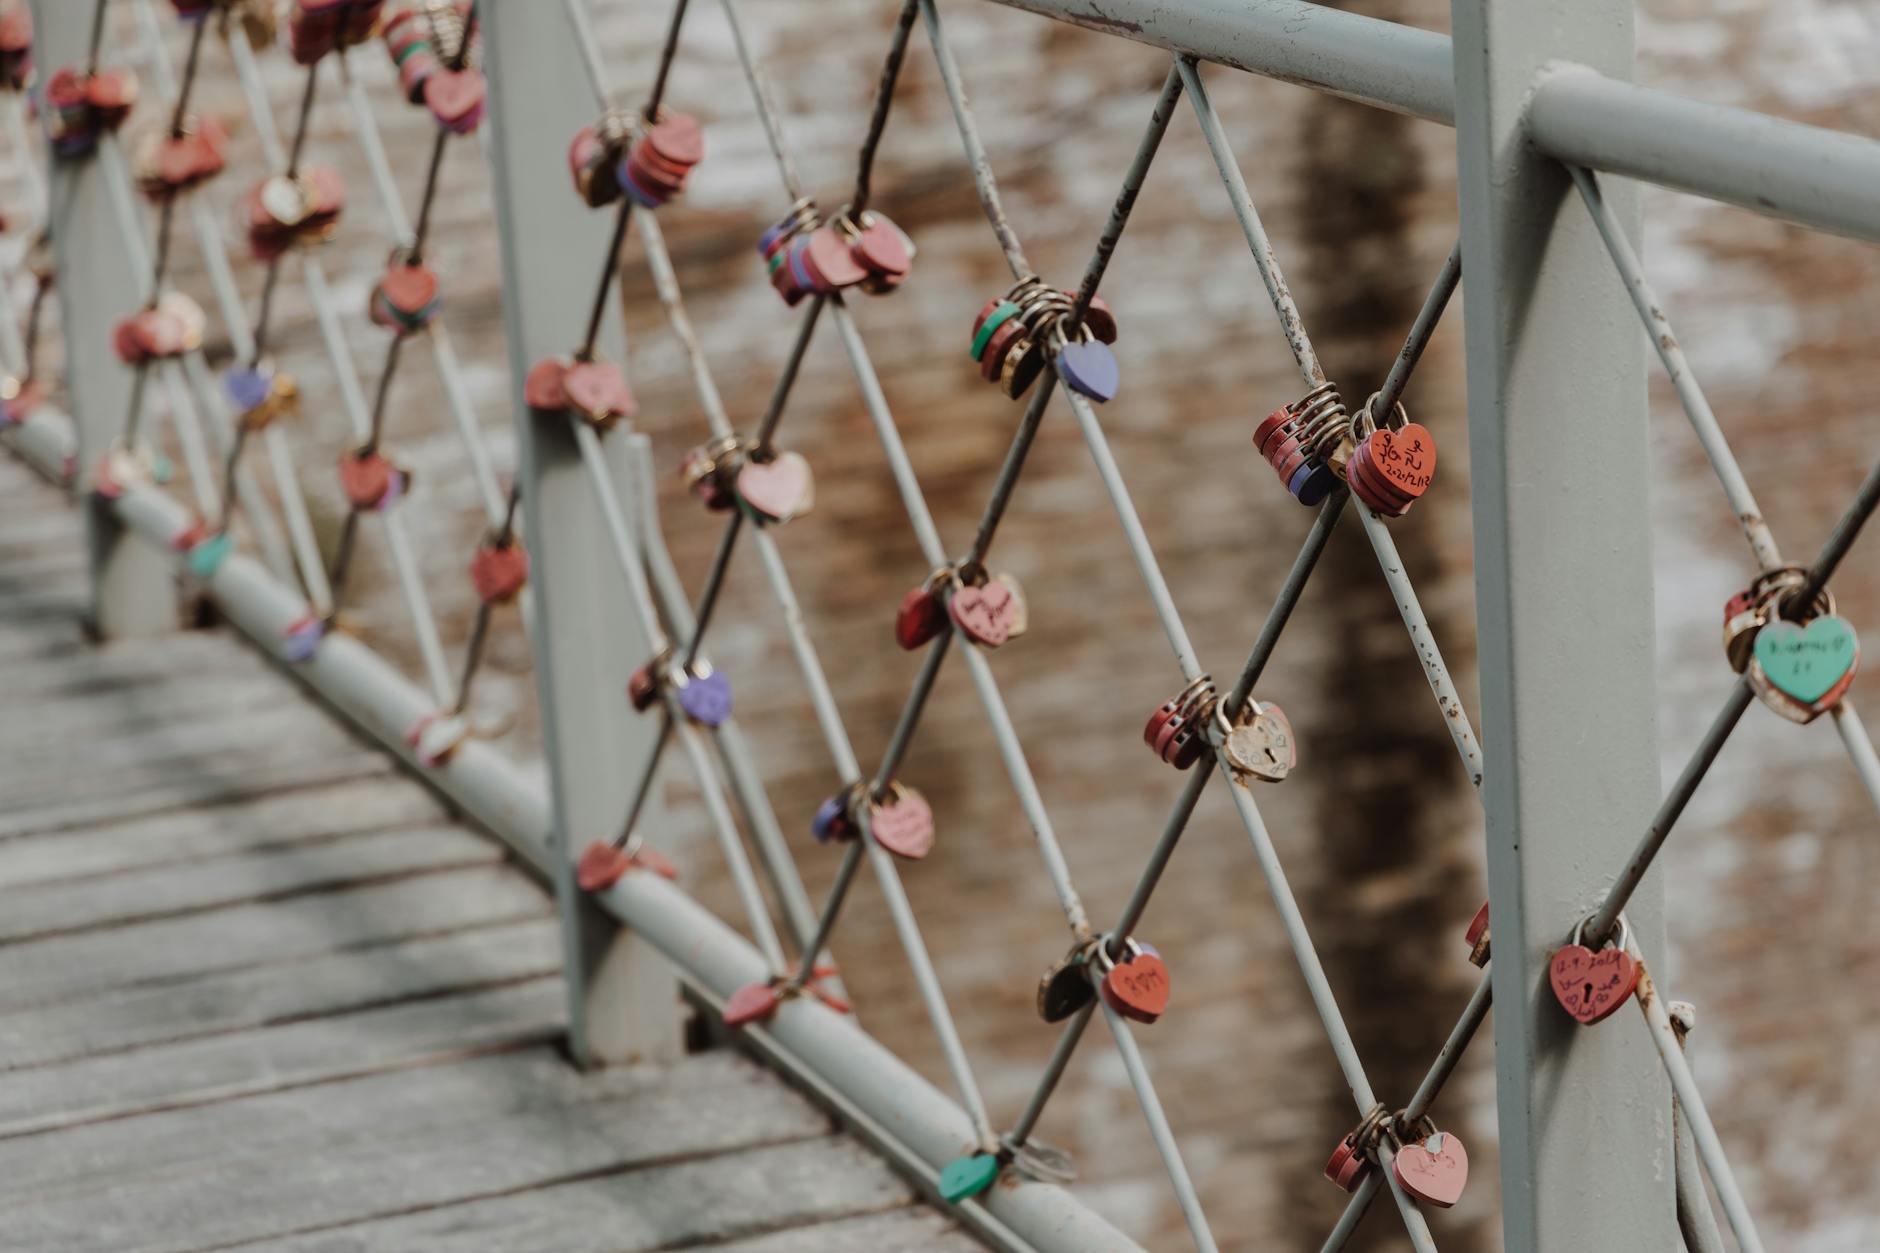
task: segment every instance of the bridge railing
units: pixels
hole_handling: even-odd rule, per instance
[[[489,115],[476,127],[447,93],[421,199],[412,211],[380,141],[373,100],[342,49],[310,59],[298,118],[277,126],[255,60],[238,4],[196,20],[181,71],[152,0],[37,3],[42,121],[53,67],[111,62],[123,8],[175,137],[198,74],[235,74],[270,174],[313,177],[306,119],[316,92],[342,90],[402,267],[422,261],[432,204],[449,190],[450,150],[481,143],[493,170],[519,464],[504,488],[440,315],[392,309],[379,373],[363,373],[316,251],[276,253],[251,319],[207,199],[224,200],[221,183],[140,212],[132,164],[113,134],[51,158],[48,198],[70,415],[8,395],[9,439],[86,501],[94,561],[96,626],[107,636],[173,626],[178,577],[522,854],[556,889],[564,924],[572,1051],[584,1063],[658,1054],[676,1039],[668,970],[1000,1247],[1083,1250],[1131,1244],[1054,1185],[1066,1163],[1032,1134],[1093,1017],[1104,1019],[1196,1247],[1216,1242],[1135,1034],[1167,1001],[1167,966],[1133,934],[1205,788],[1223,779],[1354,1104],[1340,1177],[1353,1198],[1324,1247],[1340,1248],[1385,1187],[1416,1248],[1436,1248],[1430,1221],[1467,1159],[1430,1113],[1494,999],[1504,1232],[1516,1247],[1721,1247],[1702,1180],[1714,1189],[1740,1249],[1762,1247],[1649,969],[1663,965],[1662,889],[1647,872],[1722,744],[1757,695],[1794,718],[1828,711],[1866,788],[1880,806],[1880,763],[1850,699],[1776,677],[1781,618],[1830,619],[1812,607],[1880,498],[1877,465],[1812,566],[1787,566],[1634,253],[1637,199],[1608,175],[1642,178],[1821,229],[1880,240],[1880,145],[1631,86],[1630,5],[1595,0],[1566,31],[1546,28],[1517,0],[1458,0],[1454,40],[1293,0],[1002,0],[1166,49],[1172,61],[1085,271],[1074,285],[1036,275],[1001,197],[938,0],[904,0],[891,34],[851,193],[830,213],[804,187],[735,0],[720,0],[776,167],[784,222],[837,240],[820,262],[786,238],[772,285],[801,290],[792,350],[750,432],[733,425],[692,327],[658,221],[664,184],[683,184],[691,141],[664,84],[684,45],[685,0],[642,37],[662,50],[653,80],[618,96],[582,0],[484,0],[423,19],[437,76],[476,75],[470,36],[450,47],[451,21],[479,29]],[[1483,913],[1474,955],[1488,968],[1427,1077],[1400,1107],[1373,1090],[1259,808],[1258,786],[1291,770],[1290,728],[1253,692],[1331,533],[1349,506],[1363,527],[1487,822],[1495,963]],[[1214,683],[1189,638],[1100,416],[1116,381],[1101,280],[1183,98],[1206,142],[1307,395],[1261,425],[1262,453],[1316,517],[1231,682]],[[1133,891],[1110,927],[1092,922],[1008,711],[990,654],[1023,627],[1023,599],[992,571],[992,546],[1042,420],[1061,390],[1113,507],[1174,660],[1151,747],[1191,767]],[[1457,127],[1461,232],[1379,394],[1358,405],[1327,380],[1207,84],[1203,62],[1249,70]],[[1028,399],[969,547],[948,547],[931,514],[849,302],[894,284],[898,238],[863,245],[873,165],[918,25],[947,92],[968,172],[1015,283],[972,330],[985,377]],[[1060,1042],[1017,1118],[994,1121],[896,868],[932,845],[931,814],[899,771],[937,677],[953,656],[966,668],[1067,925],[1066,956],[1039,992]],[[924,559],[896,628],[924,656],[891,739],[865,760],[847,730],[791,584],[786,521],[808,501],[781,427],[808,343],[833,325]],[[1644,366],[1655,348],[1740,520],[1763,583],[1735,627],[1745,661],[1717,718],[1667,795],[1656,770]],[[1425,345],[1464,273],[1485,758],[1387,524],[1429,483],[1388,451],[1417,437],[1393,420]],[[825,899],[811,900],[704,642],[738,545],[755,547],[831,765],[831,799],[814,821],[839,864]],[[663,541],[646,440],[634,432],[613,278],[619,265],[645,265],[686,358],[707,429],[689,481],[724,517],[702,595],[689,602]],[[423,506],[423,484],[382,459],[390,379],[418,340],[434,355],[487,528],[471,542],[483,603],[453,663],[400,511]],[[277,284],[298,278],[313,308],[353,449],[341,464],[352,502],[333,552],[322,551],[296,472],[304,435],[270,409],[269,324]],[[881,892],[954,1088],[944,1097],[871,1042],[841,1012],[847,994],[826,954],[865,859]],[[551,783],[546,795],[476,734],[473,684],[493,616],[507,611],[526,540],[529,619]],[[195,229],[238,374],[232,406],[197,348],[126,366],[112,345],[125,315],[161,306],[177,214]],[[705,912],[660,873],[657,770],[674,743],[697,784],[754,945]],[[346,576],[362,543],[383,542],[402,591],[421,674],[407,678],[342,628]],[[569,187],[568,140],[606,107],[617,127],[588,176],[638,183],[592,209]],[[1575,961],[1641,1007],[1644,1029],[1604,1024]],[[0,317],[0,349],[17,385],[46,381],[14,317]],[[193,509],[154,482],[158,448],[185,466]],[[334,397],[304,395],[302,422],[328,421]],[[1562,428],[1604,455],[1560,458]],[[1302,1152],[1331,1146],[1343,1127],[1302,1135]]]

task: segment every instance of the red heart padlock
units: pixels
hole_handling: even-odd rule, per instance
[[[652,662],[641,664],[631,673],[627,687],[627,693],[633,708],[639,712],[645,712],[655,703],[659,690],[659,682]]]
[[[909,591],[904,597],[897,611],[895,622],[895,638],[900,647],[906,650],[916,649],[934,639],[945,626],[946,611],[930,584],[924,584]]]
[[[1583,1025],[1593,1025],[1610,1016],[1631,997],[1639,981],[1640,966],[1623,947],[1608,947],[1595,952],[1576,942],[1556,950],[1549,964],[1549,981],[1556,997],[1568,1014]]]
[[[471,564],[470,573],[480,601],[492,605],[506,604],[514,600],[526,584],[529,568],[528,552],[521,544],[510,541],[505,543],[489,542],[479,549]]]
[[[569,406],[591,423],[604,431],[620,419],[632,417],[636,411],[636,402],[620,369],[611,363],[596,361],[576,363],[564,372],[561,382]]]
[[[481,70],[468,69],[442,70],[432,73],[425,81],[423,89],[424,102],[440,125],[457,134],[467,134],[474,130],[483,116],[487,95],[487,86]]]
[[[582,891],[591,893],[604,890],[614,885],[632,866],[632,858],[626,851],[609,842],[596,840],[584,850],[577,864],[577,883]]]
[[[1491,956],[1490,906],[1488,902],[1484,902],[1470,923],[1465,934],[1465,939],[1470,947],[1469,961],[1479,967],[1485,966]]]
[[[1423,1140],[1402,1146],[1393,1161],[1393,1174],[1404,1190],[1421,1201],[1442,1208],[1452,1207],[1462,1194],[1468,1177],[1468,1157],[1461,1140],[1451,1133],[1435,1131]]]
[[[775,1013],[781,1002],[781,997],[774,984],[767,982],[746,985],[736,990],[726,1001],[723,1014],[723,1021],[727,1027],[738,1028],[754,1022],[768,1020]]]
[[[435,310],[439,295],[439,284],[436,274],[426,265],[409,261],[395,261],[378,284],[370,313],[375,322],[415,330],[428,323]],[[381,300],[386,308],[382,312],[377,306]]]
[[[563,381],[570,364],[563,358],[549,357],[535,363],[525,378],[524,401],[531,408],[546,412],[552,412],[567,409],[569,401]]]
[[[1006,579],[996,579],[978,587],[968,586],[957,589],[949,600],[949,610],[953,619],[972,640],[987,648],[997,648],[1020,631],[1025,611],[1021,593]]]
[[[932,849],[936,837],[934,816],[928,803],[918,791],[895,782],[891,787],[891,795],[885,803],[870,805],[869,828],[877,843],[892,853],[911,860],[923,859]]]
[[[395,471],[391,462],[380,453],[357,451],[342,454],[338,464],[342,488],[353,509],[363,511],[377,509],[391,490]]]
[[[1124,959],[1113,963],[1103,977],[1099,993],[1109,1007],[1123,1016],[1145,1024],[1155,1023],[1167,1009],[1171,988],[1167,966],[1154,949],[1130,939]]]
[[[1367,441],[1370,462],[1394,490],[1414,502],[1432,485],[1437,455],[1434,436],[1420,424],[1411,422],[1395,430],[1379,429]]]

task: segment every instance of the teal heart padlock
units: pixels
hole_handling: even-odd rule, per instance
[[[1754,691],[1778,714],[1803,725],[1835,706],[1851,685],[1859,663],[1859,640],[1852,623],[1831,610],[1803,624],[1778,619],[1762,627],[1755,638],[1749,676]]]
[[[996,1156],[982,1152],[956,1158],[943,1168],[939,1181],[940,1194],[950,1204],[955,1204],[983,1193],[994,1183],[1001,1169],[1000,1161]]]

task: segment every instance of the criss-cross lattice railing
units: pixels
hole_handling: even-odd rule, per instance
[[[1582,69],[1562,71],[1522,114],[1507,102],[1538,68],[1538,49],[1504,26],[1458,24],[1488,72],[1432,73],[1436,37],[1295,3],[1237,15],[1200,0],[1122,24],[1174,57],[1080,282],[1061,291],[1033,270],[1002,197],[936,0],[904,0],[893,26],[848,201],[828,214],[804,188],[735,0],[719,0],[780,180],[781,287],[802,297],[790,351],[749,434],[732,423],[689,317],[658,215],[697,157],[666,85],[684,46],[685,0],[667,13],[654,75],[630,100],[616,96],[583,0],[429,5],[420,14],[438,82],[478,80],[477,35],[490,78],[489,123],[450,90],[424,98],[439,122],[414,220],[346,45],[347,14],[388,18],[365,0],[288,8],[305,82],[291,133],[282,142],[237,3],[198,6],[179,74],[153,0],[93,0],[84,14],[42,4],[42,36],[92,74],[111,61],[109,10],[127,9],[172,140],[182,142],[210,28],[219,26],[268,170],[306,201],[274,216],[296,245],[270,254],[251,319],[203,191],[158,195],[152,248],[124,153],[110,133],[58,154],[45,213],[56,245],[78,444],[63,444],[32,349],[51,267],[41,255],[25,333],[4,317],[0,344],[15,379],[3,401],[21,448],[103,501],[94,524],[108,553],[119,527],[175,555],[103,559],[98,614],[105,630],[136,621],[173,562],[371,730],[394,741],[555,881],[563,905],[575,1054],[584,1061],[633,1048],[646,1031],[620,1021],[623,996],[647,1003],[630,949],[594,940],[594,905],[653,941],[701,996],[782,1063],[812,1076],[850,1116],[994,1240],[1012,1247],[1105,1248],[1121,1238],[1048,1187],[991,1184],[1061,1178],[1066,1163],[1032,1134],[1093,1017],[1102,1014],[1196,1247],[1217,1245],[1134,1034],[1167,1001],[1168,969],[1132,935],[1210,780],[1222,775],[1351,1098],[1355,1124],[1327,1171],[1354,1195],[1324,1248],[1341,1248],[1384,1186],[1418,1249],[1437,1247],[1424,1207],[1453,1201],[1467,1158],[1429,1114],[1501,986],[1539,1026],[1500,1031],[1507,1228],[1592,1247],[1592,1232],[1671,1222],[1622,1159],[1601,1180],[1639,1195],[1587,1217],[1533,1193],[1555,1143],[1527,1100],[1550,1034],[1581,1083],[1623,1071],[1609,1098],[1657,1090],[1637,1058],[1613,1048],[1588,1004],[1537,990],[1541,966],[1583,959],[1638,999],[1676,1100],[1677,1220],[1692,1249],[1720,1248],[1686,1133],[1742,1249],[1761,1248],[1642,952],[1659,944],[1654,923],[1628,933],[1622,914],[1718,750],[1759,690],[1791,717],[1829,710],[1865,786],[1880,805],[1880,762],[1845,690],[1798,699],[1773,649],[1814,606],[1880,496],[1877,466],[1812,567],[1787,567],[1647,285],[1627,229],[1591,168],[1646,176],[1853,233],[1875,233],[1829,177],[1785,199],[1727,183],[1712,159],[1656,170],[1620,126],[1582,127],[1624,87]],[[1542,887],[1520,837],[1554,780],[1530,757],[1536,704],[1573,705],[1570,671],[1543,674],[1530,653],[1534,611],[1519,568],[1551,503],[1526,493],[1521,397],[1537,386],[1511,324],[1571,315],[1588,297],[1547,276],[1595,238],[1609,251],[1767,577],[1737,614],[1746,672],[1616,879],[1587,867]],[[1420,1086],[1395,1110],[1373,1090],[1259,808],[1256,778],[1283,778],[1291,765],[1249,758],[1248,742],[1290,751],[1283,716],[1253,693],[1350,495],[1470,783],[1488,794],[1491,876],[1505,969],[1486,971]],[[1216,687],[1195,652],[1099,416],[1112,390],[1099,288],[1161,143],[1186,96],[1307,392],[1255,433],[1286,489],[1318,511],[1232,683]],[[1022,630],[1023,605],[991,571],[993,544],[1039,430],[1062,390],[1173,654],[1172,699],[1151,724],[1164,760],[1213,763],[1189,773],[1114,926],[1093,926],[1009,713],[989,654]],[[1459,124],[1464,227],[1378,392],[1350,415],[1321,366],[1199,66],[1214,59]],[[968,548],[943,542],[851,309],[862,279],[832,280],[794,248],[820,231],[868,231],[873,170],[916,25],[923,26],[981,205],[1015,285],[972,329],[989,378],[1028,398]],[[1039,994],[1060,1041],[1015,1121],[993,1119],[895,862],[931,846],[931,814],[898,773],[946,660],[964,664],[1066,921],[1068,951]],[[838,335],[928,572],[914,571],[902,644],[925,652],[891,737],[865,769],[797,602],[779,533],[808,487],[781,503],[749,485],[791,464],[783,419],[812,336],[826,322]],[[1429,483],[1379,475],[1415,368],[1468,260],[1485,284],[1469,305],[1478,559],[1483,562],[1484,692],[1505,764],[1485,759],[1385,521]],[[810,900],[704,642],[739,545],[756,551],[833,768],[817,833],[842,842],[832,888]],[[503,490],[443,321],[424,299],[402,309],[392,276],[420,269],[453,135],[475,131],[492,150],[521,461],[515,487]],[[427,339],[488,525],[475,550],[481,606],[453,668],[400,512],[413,478],[384,455],[392,380],[415,339]],[[684,355],[706,424],[688,481],[726,515],[698,600],[690,603],[665,546],[610,293],[620,265],[644,264]],[[368,390],[313,240],[322,227],[307,141],[314,99],[329,76],[342,91],[396,250],[376,292],[387,347]],[[957,1111],[911,1088],[832,1025],[847,998],[827,951],[867,858],[950,1074]],[[350,445],[340,464],[350,503],[330,558],[322,549],[296,471],[297,432],[268,352],[278,285],[297,273],[326,347]],[[478,740],[471,690],[496,609],[516,595],[522,534],[533,547],[532,614],[555,815]],[[167,311],[169,239],[179,212],[191,218],[233,355],[229,405],[194,341],[113,364],[100,281],[115,266],[154,317]],[[660,876],[658,767],[675,739],[696,782],[756,953],[711,928]],[[374,530],[381,536],[406,603],[426,691],[382,698],[383,676],[339,627],[356,546]],[[1533,227],[1496,163],[1514,159],[1529,182],[1561,177],[1552,157],[1497,141],[1532,125],[1563,161],[1595,228]],[[1656,770],[1634,760],[1594,809],[1614,829]],[[164,447],[177,448],[196,504],[192,520],[157,490]],[[575,128],[606,109],[585,159],[570,189],[560,153]],[[1120,20],[1070,0],[1020,0],[1019,5],[1101,27]],[[1605,320],[1594,333],[1620,375],[1640,346]],[[1627,684],[1647,667],[1633,642],[1593,687]],[[151,381],[164,387],[166,433],[145,420]],[[1612,406],[1604,421],[1637,426],[1641,395]],[[252,434],[268,456],[265,485],[244,456]],[[1623,637],[1643,611],[1622,602],[1608,608]],[[1549,900],[1579,900],[1584,912],[1537,919]],[[1880,169],[1872,149],[1835,150],[1858,169]],[[1643,515],[1635,501],[1595,524],[1619,527]],[[1592,36],[1577,53],[1598,64],[1613,52]],[[300,396],[303,424],[331,398]],[[1473,955],[1487,966],[1486,907]],[[869,286],[900,285],[892,263]]]

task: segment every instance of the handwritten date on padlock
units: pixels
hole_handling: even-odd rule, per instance
[[[1379,429],[1370,438],[1372,462],[1391,486],[1413,500],[1420,497],[1433,483],[1437,457],[1434,436],[1419,423],[1409,423],[1397,430]]]
[[[1549,964],[1549,982],[1557,999],[1568,1014],[1583,1025],[1593,1025],[1610,1016],[1631,997],[1639,981],[1640,967],[1628,952],[1616,947],[1593,951],[1580,944],[1569,944],[1556,951]]]

